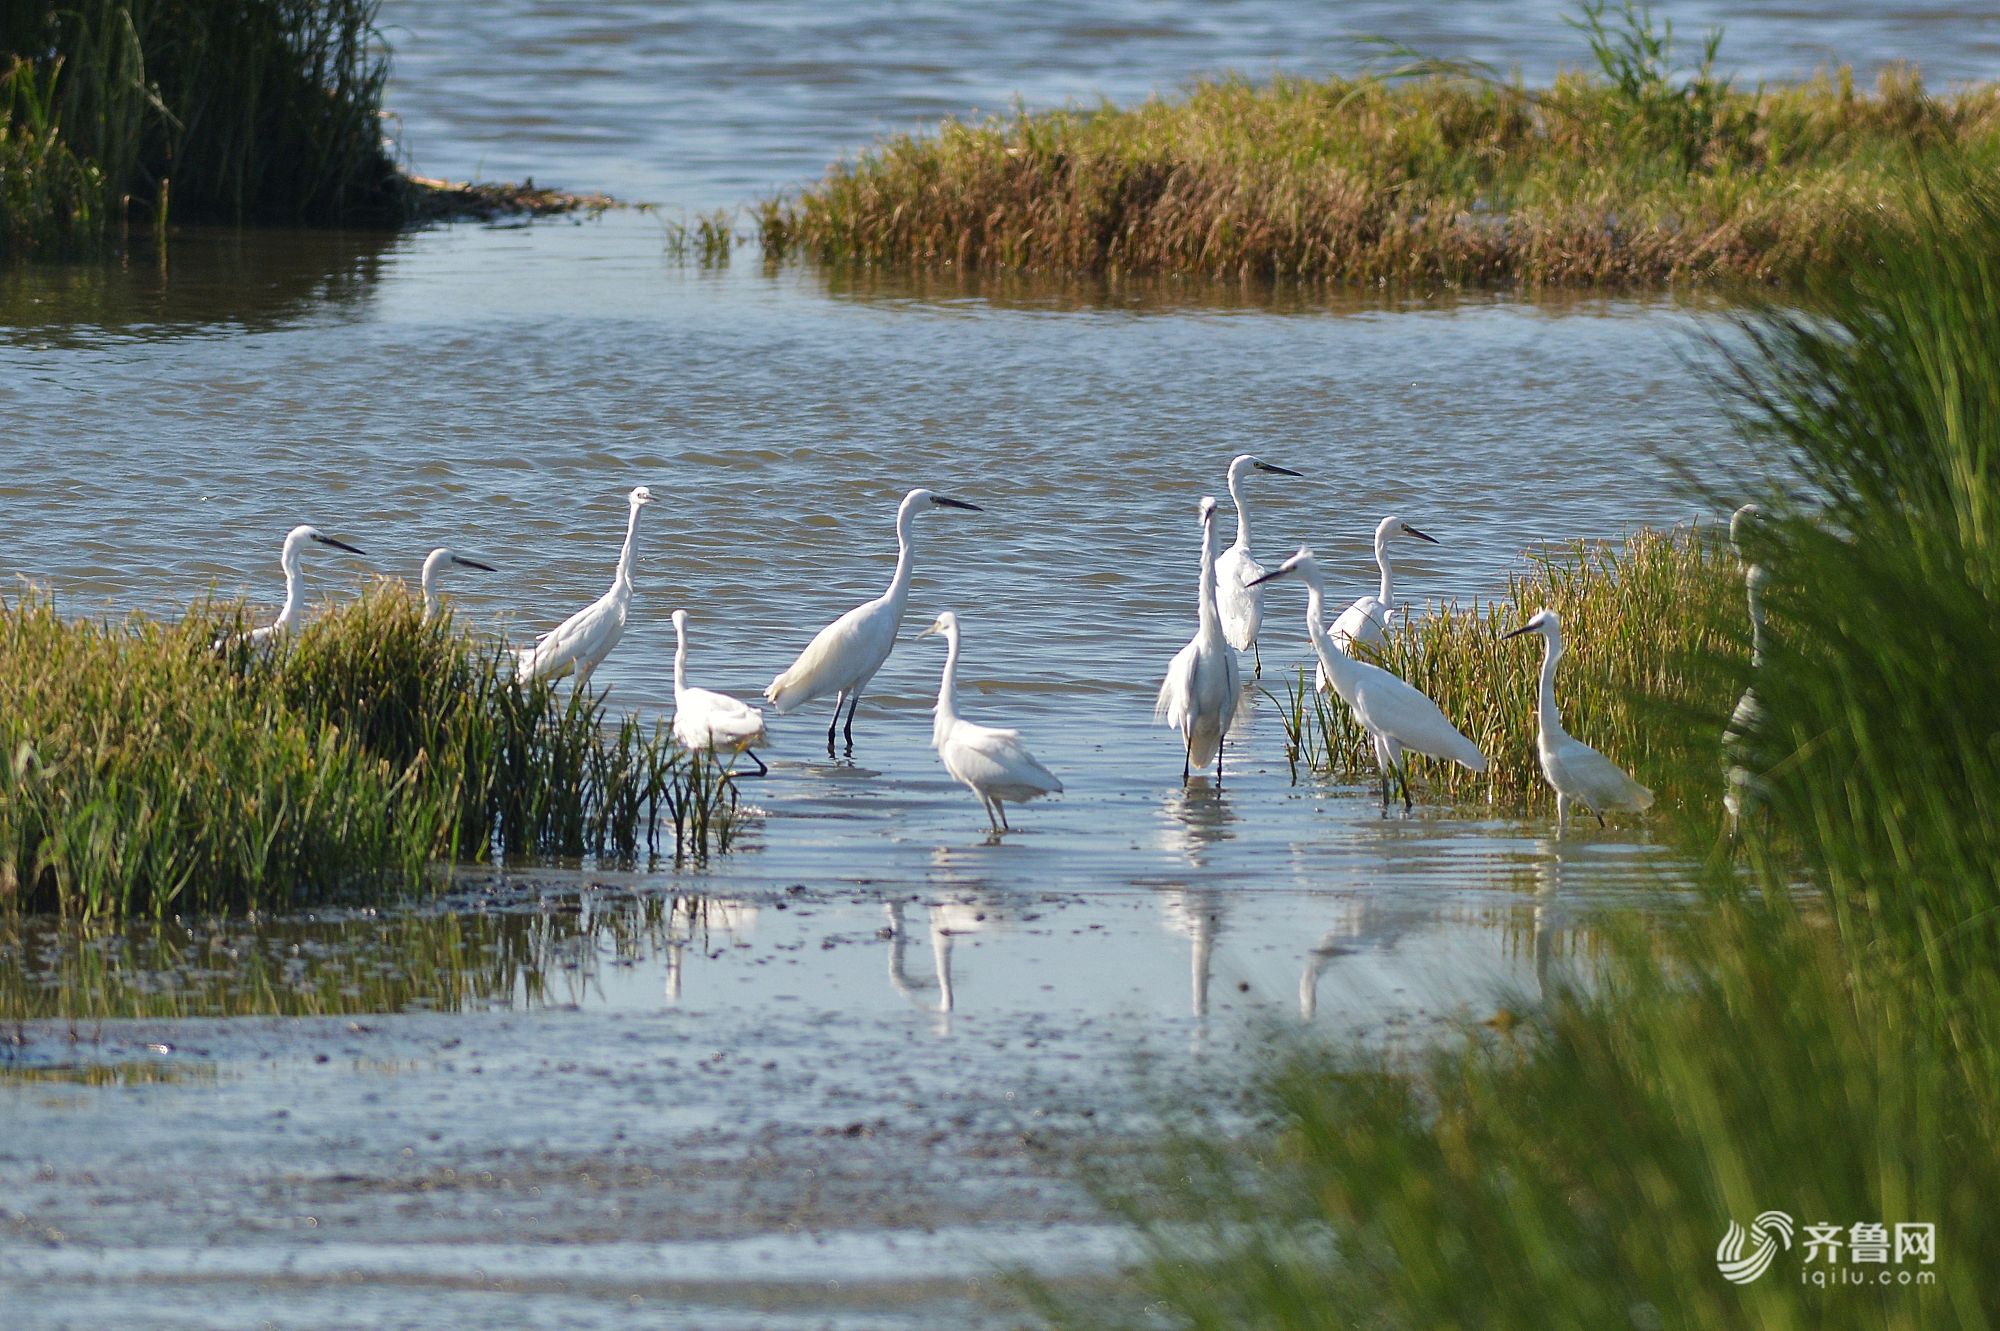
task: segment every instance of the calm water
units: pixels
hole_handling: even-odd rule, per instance
[[[469,882],[424,914],[192,926],[87,940],[33,922],[0,937],[0,990],[10,1011],[148,1014],[19,1024],[0,1078],[0,1300],[17,1326],[628,1324],[634,1307],[698,1303],[709,1326],[970,1325],[991,1308],[980,1278],[998,1257],[1091,1269],[1118,1252],[1047,1146],[1149,1121],[1140,1050],[1171,1084],[1228,1075],[1246,1031],[1305,1024],[1395,1047],[1482,1015],[1593,955],[1593,923],[1614,911],[1678,909],[1672,865],[1639,827],[1551,843],[1546,826],[1446,809],[1382,819],[1371,790],[1290,782],[1273,707],[1260,701],[1230,744],[1228,789],[1180,788],[1178,743],[1149,719],[1158,673],[1194,625],[1195,502],[1246,449],[1307,474],[1254,483],[1256,545],[1269,558],[1309,539],[1351,596],[1372,585],[1368,534],[1392,510],[1441,538],[1398,566],[1416,596],[1490,595],[1525,549],[1699,515],[1672,480],[1675,463],[1741,466],[1691,359],[1713,317],[1667,303],[1482,299],[1395,304],[1203,285],[855,278],[670,262],[652,215],[387,237],[187,234],[168,261],[0,272],[0,570],[42,582],[74,613],[172,612],[207,588],[275,605],[281,533],[306,520],[371,552],[313,561],[314,593],[336,599],[444,541],[501,569],[454,583],[465,618],[521,642],[600,593],[615,561],[629,486],[652,485],[631,629],[598,678],[648,716],[671,705],[671,609],[692,611],[694,680],[754,696],[827,619],[887,582],[897,497],[920,483],[985,506],[923,520],[909,631],[948,607],[964,620],[968,712],[1022,728],[1069,793],[1025,809],[1000,845],[927,748],[940,646],[905,640],[862,705],[853,762],[824,760],[822,710],[778,720],[741,848],[698,873],[537,871]],[[1325,69],[1369,31],[1540,73],[1578,49],[1550,6],[1102,4],[1042,9],[393,2],[402,139],[421,171],[538,178],[696,209],[747,201],[885,130],[971,109],[1135,97],[1213,70]],[[1989,73],[2000,47],[1992,17],[1901,5],[1797,12],[1768,5],[1676,8],[1685,27],[1726,16],[1734,65],[1749,75],[1912,57],[1941,79]],[[1300,594],[1274,588],[1267,620],[1266,684],[1300,661]]]

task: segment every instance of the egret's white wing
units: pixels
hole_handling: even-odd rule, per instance
[[[1354,646],[1378,646],[1385,641],[1390,608],[1373,595],[1367,595],[1356,600],[1347,607],[1336,620],[1329,633],[1336,643],[1351,653]]]
[[[766,728],[759,709],[731,696],[705,689],[689,688],[681,691],[677,703],[673,726],[675,735],[686,747],[698,750],[731,750],[750,746],[764,741]]]
[[[1198,641],[1189,641],[1171,660],[1156,701],[1155,720],[1178,730],[1184,730],[1192,709],[1196,663],[1199,649]]]
[[[1545,765],[1552,770],[1545,773],[1558,791],[1580,800],[1598,811],[1643,811],[1653,803],[1654,794],[1600,752],[1578,740],[1566,737],[1564,743],[1545,755]]]
[[[1451,723],[1439,707],[1426,695],[1391,672],[1367,662],[1355,662],[1353,693],[1347,700],[1364,727],[1391,740],[1408,750],[1457,762],[1475,772],[1484,772],[1489,764],[1480,750]]]
[[[536,646],[519,654],[519,674],[522,680],[559,678],[582,664],[592,664],[601,659],[622,632],[624,615],[614,591],[610,592],[538,638]]]
[[[1265,573],[1264,567],[1243,547],[1231,546],[1216,561],[1217,607],[1225,638],[1235,649],[1246,650],[1253,645],[1261,626],[1263,588],[1247,585]]]
[[[1011,802],[1020,802],[1041,794],[1060,792],[1063,784],[1026,750],[1018,731],[987,727],[959,720],[939,747],[940,758],[953,777],[978,791]]]
[[[794,662],[767,687],[764,695],[781,715],[817,699],[865,684],[886,660],[893,646],[894,624],[890,621],[888,604],[879,599],[851,609],[819,631]]]

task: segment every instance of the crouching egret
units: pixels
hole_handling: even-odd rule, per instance
[[[687,611],[679,608],[671,614],[677,642],[674,664],[674,714],[671,733],[689,751],[714,755],[741,753],[757,764],[757,776],[767,775],[768,768],[751,747],[766,740],[765,722],[759,709],[734,697],[706,689],[690,687],[686,681],[687,633]]]
[[[1386,669],[1350,657],[1331,639],[1324,626],[1324,583],[1310,547],[1304,547],[1261,580],[1267,582],[1295,572],[1307,587],[1306,629],[1324,675],[1371,738],[1382,776],[1382,803],[1386,810],[1392,774],[1402,790],[1406,811],[1413,807],[1403,756],[1405,750],[1457,762],[1475,773],[1487,770],[1487,758],[1448,719],[1429,697]]]
[[[311,525],[299,525],[290,530],[283,544],[281,564],[285,579],[285,599],[282,609],[272,624],[254,629],[247,634],[247,640],[254,645],[261,645],[287,633],[295,626],[304,606],[304,583],[302,556],[309,541],[357,555],[366,554],[359,548],[324,535]]]
[[[836,701],[827,739],[829,757],[833,755],[835,730],[840,726],[842,707],[846,706],[845,739],[851,753],[853,719],[861,693],[890,655],[904,616],[912,573],[913,525],[916,517],[937,507],[983,512],[977,505],[935,494],[931,490],[920,488],[909,491],[898,508],[896,527],[899,549],[894,574],[884,595],[846,612],[819,632],[786,671],[776,676],[764,694],[781,716],[832,693]]]
[[[424,614],[427,619],[435,614],[440,603],[437,581],[439,575],[447,565],[491,572],[497,571],[493,566],[458,555],[447,547],[438,547],[429,553],[421,569],[421,585]]]
[[[1217,603],[1216,499],[1204,496],[1199,507],[1203,538],[1198,587],[1198,626],[1196,634],[1172,659],[1156,700],[1155,719],[1177,730],[1184,740],[1184,784],[1192,771],[1214,763],[1218,790],[1222,783],[1221,751],[1224,738],[1237,709],[1241,691],[1240,666],[1236,652],[1222,632]]]
[[[627,530],[613,583],[603,596],[556,627],[537,636],[536,646],[519,651],[517,675],[522,682],[538,679],[555,680],[574,671],[576,688],[584,689],[594,668],[604,660],[622,637],[633,587],[632,575],[640,510],[655,501],[649,489],[644,485],[634,488],[628,495],[629,514]]]
[[[1393,563],[1388,545],[1398,536],[1435,544],[1437,539],[1411,526],[1397,515],[1392,515],[1379,522],[1374,539],[1375,556],[1380,576],[1379,594],[1360,597],[1342,611],[1329,630],[1332,641],[1351,656],[1357,647],[1379,648],[1385,643],[1391,617],[1399,611],[1407,611],[1408,606],[1398,602],[1395,596]],[[1316,677],[1316,687],[1323,692],[1329,685],[1322,671]]]
[[[1520,628],[1502,636],[1502,641],[1528,634],[1541,634],[1546,642],[1540,677],[1538,708],[1538,752],[1543,773],[1557,795],[1558,835],[1564,830],[1568,805],[1572,800],[1586,805],[1603,825],[1603,811],[1643,812],[1653,801],[1653,793],[1592,747],[1568,735],[1562,727],[1553,687],[1557,664],[1565,649],[1558,614],[1542,608]]]
[[[1023,745],[1018,730],[984,727],[961,718],[956,711],[956,673],[960,648],[960,628],[954,612],[945,612],[918,636],[943,635],[948,646],[934,717],[933,746],[948,773],[980,798],[994,831],[1011,831],[1002,802],[1022,803],[1044,794],[1061,793],[1064,786]]]
[[[1235,542],[1217,559],[1218,606],[1225,636],[1233,649],[1252,650],[1256,671],[1261,675],[1261,657],[1256,648],[1261,624],[1263,591],[1251,584],[1266,571],[1250,552],[1251,533],[1242,486],[1252,471],[1299,478],[1299,472],[1245,454],[1234,457],[1228,470],[1227,487],[1235,506],[1237,519]]]

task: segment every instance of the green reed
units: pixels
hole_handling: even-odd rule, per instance
[[[2000,1320],[1991,1285],[2000,1221],[1989,1200],[2000,1185],[2000,824],[1988,807],[2000,780],[2000,695],[1985,685],[2000,645],[2000,192],[1975,160],[1935,172],[1887,213],[1855,222],[1862,243],[1844,280],[1814,285],[1809,308],[1753,309],[1721,352],[1718,388],[1767,471],[1786,478],[1746,548],[1769,572],[1769,638],[1754,676],[1730,654],[1680,656],[1685,680],[1654,685],[1655,716],[1682,714],[1703,742],[1658,751],[1664,789],[1719,788],[1718,730],[1735,691],[1752,680],[1762,709],[1739,758],[1759,779],[1759,798],[1732,837],[1709,799],[1657,811],[1654,825],[1699,864],[1705,910],[1603,930],[1612,946],[1589,977],[1550,977],[1541,995],[1495,994],[1522,1021],[1466,1028],[1460,1041],[1402,1058],[1285,1040],[1270,1046],[1252,1093],[1267,1130],[1229,1141],[1196,1115],[1172,1135],[1158,1170],[1099,1184],[1142,1241],[1128,1290],[1101,1302],[1031,1290],[1053,1322],[1070,1327],[1333,1327],[1994,1328]],[[1797,1241],[1753,1284],[1727,1283],[1715,1263],[1727,1226],[1777,1208],[1804,1225],[1933,1224],[1935,1263],[1809,1262]],[[1857,1270],[1866,1283],[1819,1289],[1804,1276]],[[1882,1269],[1930,1283],[1879,1283]]]
[[[177,625],[138,616],[116,623],[69,622],[35,593],[0,604],[0,895],[21,906],[89,915],[281,908],[346,894],[408,889],[422,881],[430,864],[523,855],[630,859],[659,848],[658,829],[671,822],[675,855],[702,855],[729,844],[735,805],[734,785],[676,747],[663,726],[607,717],[602,696],[516,682],[507,652],[431,617],[402,584],[385,582],[320,618],[272,653],[242,641],[235,608],[199,604]]]
[[[2000,156],[2000,90],[1987,84],[1933,97],[1907,69],[1885,72],[1872,93],[1858,92],[1846,70],[1792,86],[1737,87],[1714,71],[1714,42],[1683,72],[1670,35],[1646,11],[1585,6],[1580,24],[1592,73],[1569,72],[1533,88],[1480,68],[1402,54],[1393,68],[1348,77],[1205,80],[1172,100],[957,121],[880,141],[799,193],[765,200],[758,214],[765,251],[833,262],[986,270],[1202,274],[1220,278],[1434,286],[1789,282],[1845,263],[1865,214],[1897,203],[1914,161],[1937,149],[1965,148],[1989,162]]]
[[[1501,640],[1541,607],[1559,612],[1567,645],[1556,682],[1565,729],[1626,765],[1644,784],[1655,785],[1680,770],[1681,751],[1714,739],[1689,718],[1733,706],[1747,658],[1747,628],[1736,623],[1743,582],[1735,556],[1714,532],[1699,526],[1662,532],[1642,529],[1617,546],[1582,542],[1529,555],[1525,567],[1509,574],[1507,594],[1491,600],[1435,605],[1397,617],[1384,645],[1360,653],[1423,690],[1490,759],[1486,774],[1414,755],[1409,757],[1413,786],[1440,800],[1537,810],[1554,805],[1538,765],[1536,705],[1541,639]],[[1324,777],[1376,780],[1379,770],[1366,736],[1337,695],[1313,692],[1310,667],[1285,684],[1280,709],[1295,780],[1299,764]],[[1657,791],[1667,803],[1713,799],[1714,771],[1704,771],[1692,789]],[[1687,669],[1688,662],[1712,659],[1734,663],[1733,670]]]
[[[410,192],[383,142],[381,102],[390,59],[376,22],[380,0],[236,0],[218,5],[165,0],[21,0],[0,13],[0,246],[83,244],[100,238],[129,205],[159,223],[169,204],[175,220],[308,223],[399,218],[408,211]]]

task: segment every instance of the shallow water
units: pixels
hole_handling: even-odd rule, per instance
[[[1290,781],[1273,706],[1259,701],[1229,746],[1227,788],[1180,787],[1177,742],[1149,718],[1160,670],[1194,625],[1195,502],[1244,449],[1308,473],[1253,483],[1256,548],[1268,559],[1311,540],[1347,596],[1371,587],[1369,531],[1392,508],[1440,538],[1397,566],[1416,597],[1492,595],[1525,549],[1698,516],[1673,467],[1740,467],[1694,362],[1715,315],[1662,301],[1382,300],[1212,285],[834,275],[670,260],[658,216],[626,212],[579,224],[446,228],[403,237],[186,233],[167,260],[0,271],[0,402],[10,426],[0,484],[0,569],[42,582],[74,613],[173,612],[205,589],[275,605],[281,533],[306,520],[371,552],[313,561],[315,594],[344,597],[370,572],[408,576],[439,541],[500,567],[453,583],[466,621],[520,642],[600,593],[615,560],[629,486],[652,485],[631,629],[598,680],[648,716],[671,705],[671,608],[691,609],[693,681],[753,696],[824,621],[887,582],[896,498],[919,483],[985,506],[922,520],[909,633],[946,607],[964,619],[966,711],[1020,728],[1069,790],[1024,810],[1000,843],[927,748],[941,646],[904,640],[862,706],[853,761],[825,761],[823,709],[778,720],[739,848],[702,869],[605,873],[540,865],[466,877],[425,910],[83,935],[31,921],[0,933],[0,1122],[0,1299],[15,1326],[598,1324],[672,1302],[718,1326],[965,1325],[991,1315],[996,1260],[1095,1272],[1119,1251],[1062,1164],[1078,1141],[1122,1143],[1151,1124],[1159,1087],[1230,1081],[1251,1034],[1304,1025],[1396,1049],[1489,1017],[1569,966],[1587,977],[1602,919],[1682,906],[1674,864],[1638,826],[1550,841],[1546,825],[1445,808],[1384,819],[1371,789]],[[915,12],[909,8],[401,3],[396,108],[421,171],[537,178],[693,208],[742,202],[889,128],[969,108],[1137,96],[1219,68],[1313,70],[1344,54],[1323,12],[1265,2]],[[1991,17],[1876,5],[1814,16],[1737,6],[1726,53],[1756,75],[1813,65],[1821,41],[1862,64],[1907,55],[1941,78],[1977,73],[2000,49]],[[1336,22],[1539,72],[1573,45],[1550,6],[1345,6]],[[1271,592],[1265,684],[1300,661],[1300,594]]]

